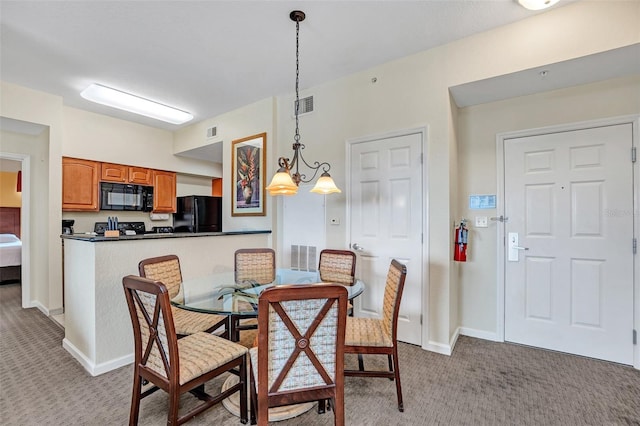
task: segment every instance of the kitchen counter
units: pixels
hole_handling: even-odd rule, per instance
[[[179,257],[182,278],[187,280],[219,273],[234,273],[234,252],[241,248],[273,247],[271,231],[233,231],[235,232],[202,233],[146,234],[108,238],[102,236],[82,234],[63,235],[64,249],[64,276],[65,336],[62,346],[92,375],[98,375],[134,362],[133,332],[122,284],[123,276],[138,275],[138,263],[145,258],[174,254]]]
[[[60,238],[67,239],[78,240],[92,242],[117,241],[144,240],[156,239],[177,238],[207,237],[214,236],[239,235],[264,234],[270,234],[272,230],[240,230],[238,231],[217,232],[195,233],[151,233],[131,235],[122,235],[118,237],[105,237],[101,235],[94,235],[90,233],[84,234],[62,234]]]

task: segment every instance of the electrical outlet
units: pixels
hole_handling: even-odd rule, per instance
[[[475,217],[475,226],[479,228],[484,228],[488,227],[488,218],[485,216],[481,217]]]

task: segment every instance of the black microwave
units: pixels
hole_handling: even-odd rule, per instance
[[[153,209],[153,187],[147,186],[128,184],[102,182],[100,185],[101,192],[100,201],[100,210],[130,211],[138,211],[151,212]]]

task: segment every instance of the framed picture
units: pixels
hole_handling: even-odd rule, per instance
[[[266,132],[232,141],[232,216],[265,216],[265,169],[266,147]]]

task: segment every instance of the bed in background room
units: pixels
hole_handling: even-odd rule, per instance
[[[0,207],[0,282],[4,283],[20,281],[21,277],[21,261],[22,243],[20,239],[20,208],[10,207]]]

